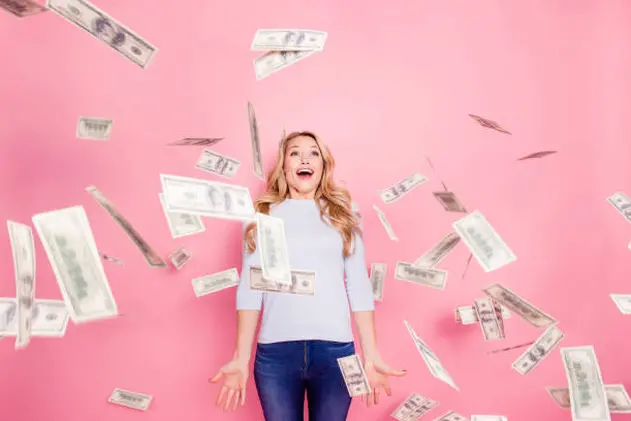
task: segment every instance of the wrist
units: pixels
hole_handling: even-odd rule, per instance
[[[249,353],[245,354],[246,353],[240,353],[237,351],[236,350],[233,356],[233,360],[236,361],[247,363],[249,363],[250,359],[250,355]]]
[[[379,353],[376,349],[372,349],[368,350],[363,350],[362,353],[364,361],[364,363],[370,363],[378,361],[382,360],[381,359],[381,357]]]

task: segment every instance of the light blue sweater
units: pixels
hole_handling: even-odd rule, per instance
[[[335,228],[321,220],[317,204],[314,200],[287,199],[271,208],[269,215],[283,219],[291,270],[312,270],[316,272],[314,296],[310,296],[251,290],[249,284],[249,267],[253,265],[260,266],[259,249],[250,254],[244,246],[240,283],[237,289],[237,310],[259,310],[263,307],[262,321],[258,342],[265,343],[299,340],[324,340],[342,342],[353,341],[349,303],[352,311],[374,311],[373,293],[368,275],[363,241],[358,234],[354,245],[354,253],[347,258],[343,258],[343,239]],[[346,273],[346,285],[343,279]]]

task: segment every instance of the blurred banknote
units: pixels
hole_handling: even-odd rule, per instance
[[[338,358],[337,361],[343,376],[349,395],[353,397],[370,393],[371,389],[362,364],[357,353],[346,357]]]
[[[34,215],[32,219],[53,270],[72,320],[76,324],[116,316],[118,312],[116,303],[106,277],[87,216],[82,205],[62,209]]]
[[[212,146],[216,144],[225,138],[185,138],[168,144],[166,145],[171,146]]]
[[[77,138],[97,140],[108,140],[112,130],[113,120],[109,119],[86,117],[79,117],[77,126],[76,135]]]
[[[624,193],[618,192],[607,198],[608,202],[629,222],[631,223],[631,201]]]
[[[254,106],[248,101],[248,112],[251,142],[251,147],[253,163],[253,169],[256,176],[265,182],[265,175],[263,166],[262,161],[262,157],[260,145],[260,140],[258,126],[256,118]]]
[[[255,219],[255,211],[248,187],[201,179],[160,174],[166,206],[168,212],[184,213],[225,219],[251,221]]]
[[[614,384],[612,385],[604,385],[605,393],[610,413],[631,413],[631,400],[623,384]],[[569,388],[563,387],[547,387],[546,389],[549,394],[561,408],[569,409],[571,405],[569,393]]]
[[[309,51],[271,51],[254,59],[254,68],[257,81],[258,80],[262,80],[270,75],[294,64],[317,52],[317,50],[313,50]]]
[[[496,122],[473,114],[468,114],[473,120],[483,127],[488,128],[507,134],[511,135],[511,133],[502,127],[497,123]]]
[[[532,325],[538,328],[546,328],[557,323],[556,319],[550,316],[532,304],[501,284],[492,284],[482,289],[487,295],[506,307]]]
[[[521,160],[536,159],[544,157],[558,152],[556,151],[541,151],[533,153],[532,153],[516,160]]]
[[[433,192],[434,196],[443,207],[446,211],[453,212],[467,213],[466,209],[461,203],[455,194],[455,193],[448,191],[441,191],[437,192]]]
[[[379,191],[379,195],[383,202],[387,204],[397,201],[399,199],[416,187],[426,182],[427,178],[419,173],[414,173],[399,181],[389,188]]]
[[[547,357],[550,353],[560,342],[564,338],[564,334],[556,325],[552,325],[545,331],[539,337],[530,348],[529,348],[512,363],[512,367],[519,373],[523,375],[527,374],[539,364],[543,359]]]
[[[198,297],[217,292],[237,285],[239,281],[239,275],[236,268],[232,268],[230,269],[196,278],[192,279],[192,283],[196,297]]]
[[[438,404],[437,401],[424,397],[416,393],[413,393],[400,404],[390,415],[393,418],[399,421],[413,421],[417,420],[423,416]]]
[[[467,418],[453,411],[450,411],[433,420],[434,421],[469,421]]]
[[[606,394],[599,365],[593,346],[562,347],[560,351],[568,382],[571,412],[573,421],[610,421],[611,419]]]
[[[610,296],[622,314],[628,315],[631,314],[631,294],[610,294]]]
[[[392,227],[386,218],[385,213],[375,205],[373,205],[373,208],[376,212],[381,223],[386,231],[386,232],[390,239],[394,241],[398,241],[399,240],[395,234],[392,228]]]
[[[500,415],[471,415],[471,421],[508,421],[507,417]]]
[[[287,248],[283,219],[260,213],[256,213],[257,235],[257,247],[259,251],[262,271],[264,277],[282,285],[291,285],[291,272],[289,260],[288,247]]]
[[[46,11],[48,9],[40,5],[35,1],[29,0],[0,0],[0,8],[1,8],[13,14],[18,17],[25,17],[40,13]]]
[[[251,46],[251,50],[300,51],[323,50],[324,44],[327,37],[327,32],[313,30],[297,29],[258,29],[255,35]]]
[[[118,388],[115,388],[109,398],[108,402],[119,405],[127,407],[134,409],[145,411],[147,410],[152,400],[152,396],[136,392],[134,392]]]
[[[477,210],[454,222],[453,227],[474,256],[485,272],[490,272],[516,260],[516,257],[507,245],[485,218],[482,213]]]
[[[443,290],[445,289],[448,271],[413,266],[413,264],[408,262],[399,261],[396,263],[395,274],[395,279],[405,281],[438,289]]]
[[[240,162],[238,160],[223,155],[207,149],[203,151],[196,164],[196,168],[221,176],[228,178],[231,178],[235,176],[240,166]]]
[[[460,241],[460,236],[455,232],[450,232],[428,251],[415,261],[413,265],[418,267],[433,268],[445,258],[455,247]]]
[[[476,316],[478,320],[485,340],[500,340],[505,338],[505,333],[501,307],[498,302],[489,297],[474,300],[474,308]]]
[[[382,301],[383,297],[385,278],[387,270],[387,263],[372,263],[370,271],[370,278],[373,291],[373,299],[378,301]]]
[[[250,266],[250,289],[267,292],[274,292],[287,293],[299,295],[314,295],[315,289],[316,272],[304,270],[291,270],[291,285],[282,284],[272,280],[264,279],[261,266]]]
[[[141,252],[149,265],[154,268],[168,268],[167,264],[133,227],[126,218],[125,219],[115,206],[111,203],[107,197],[94,186],[89,186],[85,189],[117,223],[134,243]]]
[[[30,226],[9,220],[7,224],[12,252],[16,286],[17,306],[17,333],[15,345],[16,349],[24,348],[29,344],[32,327],[33,306],[35,291],[35,257],[33,233]]]
[[[148,42],[92,4],[84,0],[47,0],[46,6],[68,21],[78,26],[96,38],[104,42],[125,57],[142,68],[146,68],[152,58],[158,50]]]
[[[455,321],[464,325],[473,324],[479,322],[474,306],[461,306],[455,309]],[[501,311],[501,315],[502,319],[510,318],[510,314],[509,310],[505,307],[500,305]]]
[[[69,318],[68,311],[64,302],[60,300],[39,299],[35,299],[32,310],[32,315],[30,337],[63,337],[65,333]],[[0,298],[0,336],[18,336],[18,323],[17,319],[18,305],[16,298]]]
[[[198,233],[204,232],[206,228],[204,223],[200,216],[177,212],[170,212],[168,211],[164,197],[164,193],[160,193],[159,197],[164,213],[166,217],[169,229],[173,238],[177,238]]]
[[[191,256],[190,252],[188,252],[184,247],[180,247],[174,251],[169,255],[169,259],[175,268],[178,270],[186,264],[190,260]]]

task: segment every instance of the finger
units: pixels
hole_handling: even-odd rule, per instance
[[[241,391],[239,390],[237,390],[235,394],[234,402],[231,409],[233,410],[231,411],[235,411],[239,403],[240,399]]]
[[[379,389],[377,388],[375,388],[374,393],[374,403],[376,406],[379,402]]]
[[[369,392],[366,397],[367,397],[366,402],[368,408],[370,408],[372,405],[373,396],[372,392]]]
[[[227,387],[225,386],[223,386],[218,396],[216,403],[217,406],[220,406],[223,399],[227,391]]]
[[[388,369],[387,375],[392,376],[396,376],[401,377],[399,376],[403,376],[408,372],[405,370],[400,370],[390,369],[389,371]]]
[[[389,384],[387,382],[384,386],[384,389],[387,395],[387,396],[391,396],[391,389]]]
[[[244,386],[241,390],[241,406],[243,406],[245,405],[246,391],[245,387]]]
[[[221,371],[215,375],[212,379],[209,379],[209,382],[214,383],[218,381],[223,375],[223,374]]]
[[[230,388],[228,392],[228,394],[224,408],[224,411],[227,411],[230,405],[230,404],[235,392],[235,389]]]

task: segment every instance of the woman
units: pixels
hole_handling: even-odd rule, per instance
[[[372,290],[367,272],[358,214],[353,211],[349,192],[333,182],[334,158],[312,132],[294,132],[281,140],[276,166],[268,176],[267,192],[255,201],[256,211],[283,219],[291,269],[315,270],[315,294],[311,296],[251,290],[249,284],[249,266],[260,266],[259,251],[255,249],[256,227],[253,222],[245,227],[244,240],[246,247],[237,294],[238,333],[234,358],[210,381],[214,383],[223,378],[224,383],[216,402],[227,410],[245,402],[245,389],[252,346],[261,308],[264,308],[254,365],[254,379],[266,421],[303,421],[305,390],[307,395],[310,421],[341,421],[346,419],[351,400],[336,359],[355,354],[350,318],[349,301],[360,338],[365,370],[372,390],[366,399],[368,406],[379,403],[380,388],[390,395],[388,376],[402,376],[406,372],[392,369],[382,360],[376,345]]]

